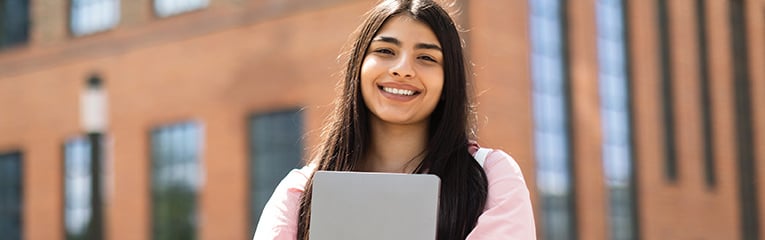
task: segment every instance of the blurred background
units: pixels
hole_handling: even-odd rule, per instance
[[[275,186],[289,170],[302,165],[320,139],[322,121],[331,109],[343,63],[341,56],[362,16],[375,2],[359,0],[0,0],[0,239],[250,239],[261,211]],[[540,240],[593,239],[765,239],[765,75],[765,0],[454,0],[449,6],[461,28],[471,66],[477,113],[478,140],[481,146],[506,150],[519,162],[531,192]]]

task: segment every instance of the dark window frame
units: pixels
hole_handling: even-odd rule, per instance
[[[630,19],[629,5],[630,1],[624,0],[619,0],[621,7],[621,20],[623,24],[621,33],[623,45],[623,63],[625,82],[624,86],[626,106],[627,122],[627,131],[629,131],[626,144],[630,148],[629,155],[629,161],[628,165],[629,169],[629,188],[628,192],[630,201],[628,214],[630,214],[630,226],[632,230],[631,235],[626,238],[621,238],[622,236],[613,236],[613,227],[611,227],[611,238],[616,239],[640,239],[639,209],[638,186],[638,171],[636,161],[638,154],[635,147],[636,138],[635,131],[636,127],[634,119],[635,114],[634,101],[632,90],[633,79],[634,79],[631,63],[631,59],[632,55],[630,51],[632,49],[630,38]],[[610,193],[610,188],[605,191]],[[613,197],[609,196],[609,202]]]
[[[567,168],[570,174],[571,193],[569,201],[569,206],[571,213],[571,232],[572,236],[570,240],[579,240],[579,225],[577,219],[578,214],[577,199],[577,173],[575,170],[576,161],[574,144],[575,136],[573,122],[573,96],[571,82],[571,72],[567,66],[570,66],[571,58],[569,43],[569,0],[560,0],[561,4],[560,14],[561,26],[561,40],[562,38],[561,48],[563,60],[564,94],[567,101],[565,112],[567,120],[567,130],[569,146],[568,151],[569,160]]]
[[[625,69],[627,78],[627,93],[630,95],[627,100],[628,102],[628,109],[631,121],[629,121],[629,129],[631,132],[629,140],[629,145],[633,150],[630,155],[631,159],[630,165],[631,171],[631,180],[632,186],[631,193],[633,201],[631,206],[633,219],[634,239],[636,240],[641,239],[641,227],[640,220],[641,218],[639,198],[639,192],[640,183],[638,177],[639,170],[636,159],[637,160],[639,156],[637,149],[637,137],[635,133],[637,128],[636,122],[634,116],[637,116],[637,110],[635,106],[635,99],[632,90],[634,76],[631,49],[633,49],[632,42],[631,21],[632,17],[630,11],[629,4],[633,1],[627,0],[623,0],[622,9],[623,13],[624,29],[625,59]]]
[[[0,51],[10,48],[25,46],[29,41],[31,16],[30,9],[30,0],[5,0],[0,2]],[[14,11],[8,6],[12,1],[17,1],[16,4],[20,4],[20,7],[25,8],[20,11]],[[9,11],[18,14],[18,19],[13,19],[9,19],[6,11]],[[13,30],[20,31],[17,33],[12,33],[7,31],[13,31]],[[15,24],[14,21],[20,21]],[[13,20],[9,24],[9,20]],[[14,29],[19,28],[21,29]]]
[[[17,234],[18,238],[14,237],[13,232],[2,231],[3,237],[11,240],[18,239],[24,239],[24,194],[24,177],[23,173],[24,165],[24,156],[22,152],[18,150],[11,151],[0,152],[0,161],[6,161],[6,158],[14,158],[18,161],[17,166],[18,164],[18,200],[17,198],[18,204],[17,208],[18,216],[18,221],[19,225],[17,230]],[[5,206],[0,205],[0,214],[3,214]],[[0,187],[4,187],[7,181],[3,181],[0,185]],[[0,162],[0,167],[6,163]],[[0,203],[6,203],[9,201],[0,201]],[[7,197],[7,196],[0,195],[0,198]],[[0,226],[0,230],[4,230],[3,226]],[[0,172],[4,171],[4,169],[0,169]]]
[[[561,69],[561,87],[563,102],[562,107],[564,108],[561,115],[567,119],[563,125],[565,136],[568,146],[565,155],[565,168],[567,168],[569,193],[562,199],[551,199],[554,200],[563,200],[568,212],[566,235],[569,236],[568,240],[575,240],[579,238],[578,233],[578,224],[576,220],[578,215],[576,194],[577,184],[577,174],[574,169],[575,161],[575,150],[573,146],[574,139],[573,120],[573,107],[572,103],[573,95],[571,91],[570,72],[568,67],[571,60],[570,56],[569,45],[568,9],[568,0],[557,0],[560,5],[556,15],[558,16],[557,23],[559,27],[558,32],[560,36],[560,47]],[[540,199],[541,202],[542,220],[540,220],[542,237],[556,233],[547,232],[545,224],[544,212],[546,201],[545,199]],[[532,35],[531,43],[533,47],[534,40]],[[533,120],[536,125],[539,120]],[[535,153],[538,162],[538,153]],[[535,81],[532,75],[532,83]]]
[[[262,209],[260,205],[264,205],[273,192],[276,186],[291,169],[297,168],[304,163],[304,150],[305,146],[303,141],[303,137],[305,133],[305,115],[301,108],[287,108],[271,111],[260,112],[253,114],[248,118],[247,125],[247,129],[249,180],[249,198],[248,202],[250,214],[249,215],[250,221],[253,228],[257,226]],[[287,171],[276,179],[259,179],[256,172],[257,165],[263,164],[258,158],[259,152],[257,135],[257,124],[259,120],[268,121],[268,118],[285,118],[296,117],[290,120],[297,121],[292,129],[297,130],[296,139],[300,156],[295,160],[295,166],[283,165],[281,169],[276,170]],[[257,197],[258,180],[268,181],[269,180],[275,180],[273,186],[261,186],[270,191],[265,198],[263,202],[258,202]]]
[[[204,140],[203,125],[196,121],[183,121],[154,127],[149,134],[149,185],[151,217],[150,221],[151,231],[151,239],[199,239],[199,220],[201,212],[199,207],[200,193],[200,186],[188,186],[178,183],[177,179],[171,179],[166,175],[159,179],[157,171],[163,170],[156,165],[169,165],[188,162],[183,160],[189,156],[185,155],[178,156],[176,151],[180,151],[184,154],[191,154],[196,157],[192,162],[197,165],[196,181],[202,181],[203,174],[202,147]],[[187,134],[191,131],[196,134],[193,139],[187,141],[194,141],[198,145],[196,149],[190,149],[191,153],[177,148],[190,147],[174,140],[172,134],[180,134],[176,131]],[[185,217],[184,221],[191,221],[184,226],[178,221],[173,221],[172,216],[180,216]],[[158,181],[167,181],[171,186],[162,186],[167,189],[158,189]],[[185,199],[175,202],[182,204],[168,204],[162,201],[174,202],[178,198],[192,197],[192,200]],[[177,178],[179,173],[172,170],[170,176]],[[159,222],[160,218],[171,221],[169,222]],[[186,212],[176,215],[177,211]],[[162,208],[172,205],[172,208]],[[163,227],[172,226],[168,229]],[[193,189],[183,189],[188,187]]]
[[[758,190],[756,184],[757,178],[756,159],[753,143],[753,127],[752,104],[749,65],[748,44],[746,1],[740,0],[729,0],[729,9],[733,75],[733,92],[735,108],[735,124],[738,172],[739,196],[739,211],[740,215],[742,239],[760,239],[759,224]]]
[[[703,160],[705,182],[707,189],[712,190],[716,184],[715,160],[714,139],[714,124],[712,104],[711,84],[709,72],[709,58],[707,32],[706,0],[696,0],[696,12],[698,47],[699,54],[698,61],[700,100],[701,116],[702,123],[701,130],[703,141],[702,149],[704,155]]]
[[[677,152],[675,132],[674,92],[672,71],[673,71],[671,47],[671,22],[667,0],[657,0],[657,15],[659,48],[661,81],[661,97],[663,114],[664,149],[665,162],[664,163],[664,170],[666,178],[672,183],[676,182],[678,178],[678,169]]]

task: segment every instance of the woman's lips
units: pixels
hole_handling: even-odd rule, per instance
[[[401,89],[389,87],[380,87],[383,91],[394,94],[409,96],[415,95],[416,91],[412,90]]]
[[[391,100],[404,102],[409,101],[415,98],[421,93],[412,87],[402,86],[393,86],[389,84],[385,85],[378,85],[378,89],[383,96]]]

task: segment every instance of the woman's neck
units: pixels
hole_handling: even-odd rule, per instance
[[[428,121],[426,120],[421,123],[404,125],[387,123],[374,116],[370,116],[370,130],[371,132],[370,145],[367,151],[362,164],[362,171],[379,172],[410,173],[414,172],[425,156],[424,152],[427,141],[427,127]]]

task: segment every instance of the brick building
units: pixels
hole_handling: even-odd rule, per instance
[[[0,231],[6,239],[79,239],[93,229],[102,229],[105,239],[250,239],[260,210],[277,181],[309,154],[319,139],[323,118],[330,109],[342,66],[338,57],[371,2],[347,0],[281,1],[239,0],[73,0],[69,1],[1,0],[0,5]],[[594,0],[462,1],[454,6],[472,66],[478,114],[479,143],[506,150],[520,163],[532,194],[540,239],[765,239],[765,44],[765,0],[664,0],[642,1]],[[108,102],[107,125],[94,143],[80,124],[80,96],[90,87],[99,82]],[[93,181],[102,186],[102,215],[91,203]],[[101,157],[101,178],[92,178],[91,155]],[[91,222],[97,216],[104,216],[101,228]]]

